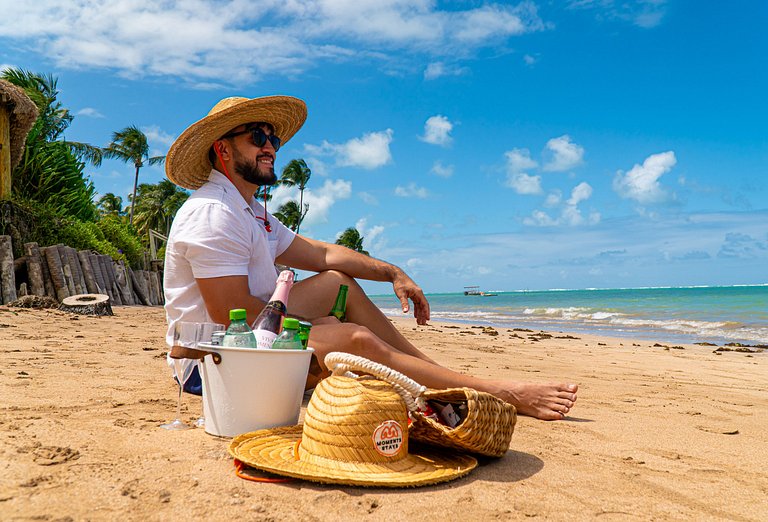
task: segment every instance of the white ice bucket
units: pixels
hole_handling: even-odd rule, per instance
[[[256,430],[297,424],[310,362],[314,349],[299,350],[261,349],[226,347],[200,342],[198,349],[215,353],[204,356],[201,370],[205,424],[205,431],[211,435],[229,437]]]

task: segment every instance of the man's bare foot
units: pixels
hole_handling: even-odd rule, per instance
[[[550,383],[545,384],[531,383],[522,383],[499,381],[494,381],[498,391],[490,392],[515,406],[519,414],[530,416],[544,420],[558,420],[564,418],[573,406],[577,397],[578,384]]]

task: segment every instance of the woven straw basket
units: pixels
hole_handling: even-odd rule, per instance
[[[346,375],[356,377],[352,370],[362,371],[392,384],[405,401],[412,421],[409,431],[409,438],[419,442],[495,457],[503,456],[509,447],[516,420],[516,410],[514,406],[490,394],[469,388],[456,388],[441,390],[428,389],[393,369],[358,356],[339,352],[330,352],[325,359],[325,364],[336,375]],[[460,424],[452,428],[427,417],[419,411],[427,399],[453,403],[465,403],[467,407],[467,415]]]

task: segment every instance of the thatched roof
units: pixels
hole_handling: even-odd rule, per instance
[[[0,109],[8,110],[10,117],[10,145],[11,169],[15,168],[21,159],[27,135],[34,124],[38,116],[38,110],[34,102],[26,95],[22,89],[5,80],[0,79]]]

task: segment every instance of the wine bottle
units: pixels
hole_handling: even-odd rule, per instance
[[[267,304],[252,324],[252,328],[257,342],[257,349],[269,349],[280,331],[287,309],[288,295],[293,283],[294,273],[289,270],[284,270],[279,274],[275,291]]]
[[[346,317],[346,302],[347,298],[348,286],[343,284],[341,284],[335,302],[331,310],[328,315],[336,317],[339,321],[344,322]]]

